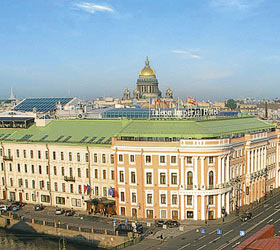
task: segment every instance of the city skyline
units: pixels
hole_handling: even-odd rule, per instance
[[[279,19],[278,12],[280,3],[272,0],[266,1],[230,0],[186,1],[146,1],[115,0],[111,1],[44,0],[14,1],[3,0],[0,4],[1,19],[0,24],[1,65],[0,70],[0,98],[9,97],[11,86],[18,97],[50,96],[76,96],[87,99],[91,99],[101,96],[116,96],[121,97],[124,89],[128,88],[132,91],[135,87],[139,72],[143,68],[146,56],[149,56],[152,68],[156,71],[160,89],[164,92],[169,86],[174,92],[174,96],[183,98],[189,96],[199,99],[208,99],[223,100],[230,97],[241,97],[250,96],[260,98],[274,98],[279,77],[278,68],[280,60],[279,43],[279,32],[276,24]]]

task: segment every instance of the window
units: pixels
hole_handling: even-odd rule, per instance
[[[32,201],[36,201],[36,195],[34,194],[32,194]]]
[[[73,153],[69,152],[69,161],[72,161],[72,154]]]
[[[131,201],[132,203],[136,203],[137,202],[136,193],[137,192],[132,192],[131,195]]]
[[[61,167],[61,175],[64,176],[65,174],[65,172],[64,167]]]
[[[81,194],[82,194],[82,186],[80,185],[78,185],[78,193]]]
[[[130,162],[133,163],[135,162],[135,155],[130,155]]]
[[[160,200],[161,204],[166,205],[166,194],[161,194],[160,196]]]
[[[187,156],[186,159],[187,164],[192,164],[192,157],[191,156]]]
[[[12,164],[10,162],[9,165],[10,172],[12,172]]]
[[[177,185],[177,173],[171,173],[171,185]]]
[[[98,169],[94,169],[94,175],[97,180],[98,178]]]
[[[51,183],[47,182],[47,190],[50,190],[50,184]]]
[[[57,152],[53,151],[53,160],[56,160],[56,153]]]
[[[209,188],[213,188],[214,182],[214,175],[213,171],[210,171],[209,174]]]
[[[40,164],[38,167],[38,173],[41,174],[42,174],[42,168]]]
[[[4,171],[4,163],[2,161],[1,166],[1,171]]]
[[[34,165],[31,165],[31,171],[33,175],[35,172],[35,170]]]
[[[16,153],[17,158],[19,158],[19,150],[17,148]]]
[[[80,162],[81,160],[80,153],[77,153],[77,161]]]
[[[29,194],[27,192],[25,195],[25,198],[28,202],[29,198]]]
[[[42,189],[44,188],[44,181],[43,180],[39,182],[39,186],[41,190]]]
[[[166,185],[166,173],[160,173],[160,185]]]
[[[28,188],[28,179],[25,179],[25,188]]]
[[[119,154],[119,162],[123,162],[123,155],[121,154]]]
[[[177,205],[178,203],[178,195],[176,194],[172,194],[172,205]]]
[[[73,170],[70,166],[69,173],[70,177],[73,177]]]
[[[56,181],[54,184],[54,188],[57,193],[58,190],[58,185]]]
[[[14,179],[10,178],[10,186],[13,186],[13,180]]]
[[[23,186],[23,181],[20,177],[20,179],[18,179],[18,186],[21,187]]]
[[[153,203],[152,200],[153,198],[151,193],[147,194],[147,204],[152,204]]]
[[[190,171],[188,171],[187,174],[187,184],[188,188],[192,188],[193,182],[193,173]]]
[[[120,201],[123,202],[125,201],[125,195],[124,191],[121,191],[120,194]]]
[[[30,150],[30,158],[33,158],[34,157],[33,152],[33,150]]]
[[[49,166],[46,166],[46,174],[49,175]]]
[[[187,218],[191,219],[194,218],[194,214],[193,211],[187,211]]]
[[[102,154],[102,163],[106,163],[106,155],[104,154]]]
[[[20,169],[20,164],[17,164],[18,172],[22,171]]]
[[[1,147],[0,150],[0,156],[3,156],[3,152]]]
[[[45,158],[48,159],[49,158],[49,154],[48,151],[45,151]]]
[[[103,170],[103,179],[106,179],[106,170]]]
[[[94,163],[97,163],[98,161],[98,157],[97,153],[94,153]]]
[[[5,179],[6,178],[2,177],[2,184],[4,187],[5,183]]]
[[[214,164],[214,158],[215,157],[211,156],[209,158],[209,164]]]
[[[24,165],[25,173],[27,173],[28,172],[27,168],[27,164]]]
[[[130,180],[132,184],[136,184],[136,173],[133,171],[131,171],[130,175],[131,179],[132,180]]]
[[[192,206],[192,196],[191,195],[187,195],[187,206]]]
[[[70,184],[70,193],[74,193],[73,184]]]
[[[32,188],[35,189],[35,180],[32,180]]]
[[[119,172],[119,182],[124,182],[124,172],[125,171],[121,170]]]
[[[60,157],[63,162],[64,158],[64,153],[62,152],[61,151],[60,156]]]
[[[160,156],[160,164],[165,164],[166,160],[165,162],[166,158],[165,156]]]
[[[81,207],[81,199],[78,199],[72,198],[71,201],[72,206],[77,207]]]
[[[103,187],[103,196],[106,197],[107,195],[107,187]]]
[[[114,164],[114,155],[112,153],[110,156],[110,160],[111,164]]]
[[[166,209],[162,209],[161,211],[160,209],[160,218],[162,219],[166,219],[167,217],[167,213]]]
[[[65,205],[65,198],[63,197],[56,197],[56,204],[63,205]]]
[[[11,149],[8,149],[8,156],[11,157]]]
[[[77,174],[80,179],[81,176],[81,168],[78,168],[77,170]]]
[[[95,195],[98,196],[99,194],[99,187],[97,186],[95,186]]]
[[[39,149],[38,154],[38,159],[41,159],[41,151]]]
[[[89,169],[86,169],[86,178],[89,178]]]
[[[62,192],[65,192],[66,188],[65,187],[65,183],[62,183]]]
[[[111,170],[111,180],[114,180],[114,170]]]
[[[26,158],[26,150],[23,150],[23,157]]]
[[[171,164],[176,164],[177,162],[177,157],[175,156],[171,156]]]
[[[145,159],[146,163],[147,164],[151,163],[151,156],[150,155],[146,155]]]
[[[208,205],[214,205],[214,197],[215,196],[212,195],[208,196]]]
[[[54,175],[57,175],[57,170],[56,166],[53,167],[54,173]]]
[[[146,184],[148,185],[152,185],[152,173],[151,172],[147,172],[146,175]]]
[[[85,153],[85,161],[88,162],[89,162],[89,154],[87,153]]]
[[[41,202],[50,203],[50,196],[48,195],[41,195]]]

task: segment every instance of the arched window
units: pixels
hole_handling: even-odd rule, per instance
[[[187,184],[188,188],[192,188],[193,182],[193,173],[190,171],[188,171],[187,174]]]
[[[214,183],[214,175],[213,171],[210,171],[209,174],[209,186],[210,188],[213,187]]]

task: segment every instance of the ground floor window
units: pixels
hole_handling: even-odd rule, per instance
[[[10,192],[10,199],[11,201],[15,201],[15,192]]]
[[[172,210],[172,219],[174,220],[178,220],[179,216],[178,217],[178,213],[179,215],[178,210]]]
[[[26,192],[25,197],[26,201],[30,200],[29,199],[29,194],[27,193]]]
[[[124,216],[125,216],[125,207],[120,207],[121,215]]]
[[[147,218],[153,218],[153,210],[147,209],[146,212]]]
[[[65,198],[63,197],[56,197],[56,204],[65,205]]]
[[[212,195],[211,194],[208,198],[208,204],[210,205],[214,205],[214,196]]]
[[[132,208],[132,215],[133,217],[137,217],[137,209],[136,208]]]
[[[51,203],[50,202],[50,196],[48,195],[41,195],[41,202]]]
[[[36,194],[32,194],[32,201],[36,201]]]
[[[79,207],[81,207],[81,199],[72,198],[71,201],[72,206]]]
[[[160,218],[165,219],[167,218],[167,210],[163,209],[165,210],[161,209],[163,210],[160,210]]]
[[[187,218],[193,219],[194,218],[194,214],[193,211],[187,211]]]

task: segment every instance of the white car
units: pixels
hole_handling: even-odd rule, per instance
[[[6,205],[0,205],[0,211],[7,211],[8,210],[8,206]]]

